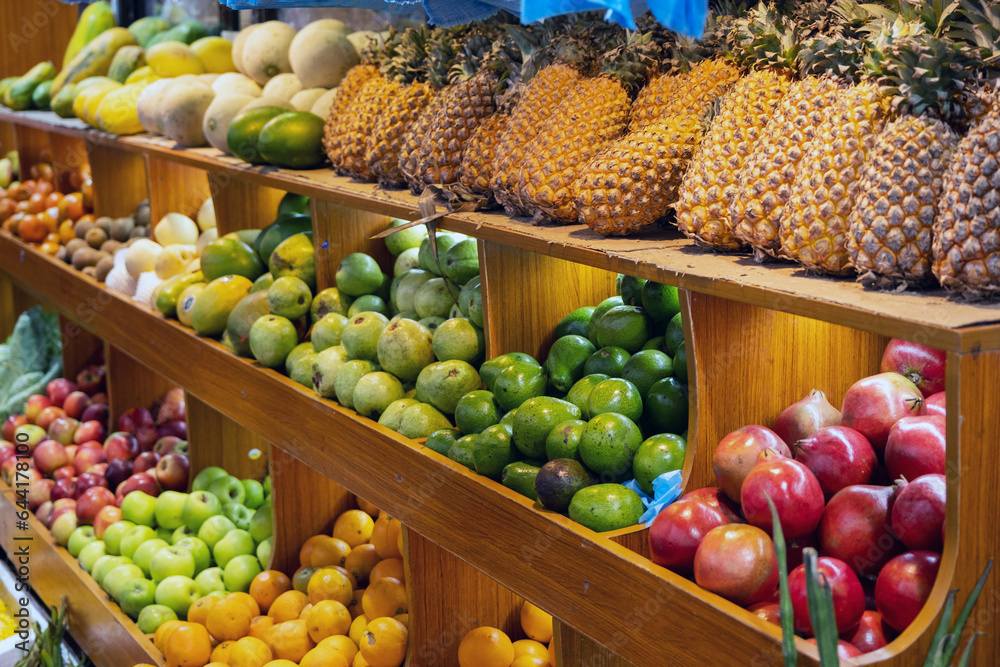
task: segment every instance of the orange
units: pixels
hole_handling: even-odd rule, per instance
[[[210,661],[212,650],[211,638],[205,626],[195,623],[184,622],[176,627],[170,634],[165,646],[164,654],[168,667],[201,667]]]
[[[403,614],[396,614],[393,618],[401,623],[405,626],[409,627],[409,616],[408,612]]]
[[[317,647],[329,647],[341,653],[346,659],[348,665],[352,662],[355,656],[359,652],[357,646],[347,635],[335,635],[324,639],[317,644]]]
[[[288,660],[282,659],[274,660],[267,663],[264,667],[298,667],[297,663]]]
[[[395,519],[384,513],[376,520],[370,540],[381,559],[392,558],[398,558],[402,556],[401,551],[397,545],[397,539],[402,528],[401,524],[398,519]]]
[[[402,663],[406,656],[408,632],[406,626],[392,618],[376,618],[369,623],[360,644],[360,653],[371,667],[399,667]]]
[[[548,654],[549,662],[552,667],[555,667],[556,663],[555,647],[554,638],[548,645]]]
[[[520,618],[522,628],[527,636],[532,639],[542,643],[547,643],[552,640],[553,634],[553,620],[551,615],[537,607],[537,606],[526,600],[521,609]]]
[[[351,550],[344,563],[344,568],[359,582],[363,583],[368,581],[370,573],[381,559],[378,554],[373,544],[362,544]]]
[[[172,633],[183,621],[177,620],[170,620],[161,624],[155,631],[153,641],[155,647],[163,653],[167,641]]]
[[[397,549],[400,554],[404,554],[404,534],[402,530],[400,530],[397,536],[396,541]]]
[[[293,589],[306,593],[307,591],[309,580],[315,572],[319,569],[311,566],[302,566],[292,575]]]
[[[404,561],[400,558],[388,558],[378,562],[371,571],[369,575],[369,581],[374,582],[384,578],[394,578],[404,583],[406,582]]]
[[[351,602],[347,605],[352,617],[355,618],[363,613],[362,599],[366,589],[358,589],[358,590],[353,591]]]
[[[320,567],[337,565],[342,566],[351,550],[351,546],[343,540],[335,537],[322,536],[322,539],[317,541],[313,546],[310,557],[310,564],[314,567]]]
[[[336,600],[323,600],[312,606],[304,619],[306,621],[310,637],[316,642],[334,635],[344,635],[349,631],[352,620],[350,613],[346,606]]]
[[[345,568],[341,566],[329,566],[336,570],[337,570],[346,576],[352,585],[352,589],[356,589],[359,587],[356,578]]]
[[[276,623],[280,623],[296,619],[300,615],[301,611],[309,602],[309,598],[303,593],[299,591],[287,591],[277,597],[269,608],[268,615],[274,619]]]
[[[187,615],[187,621],[192,622],[196,622],[205,625],[208,612],[210,608],[216,604],[219,600],[218,596],[204,596],[195,601],[188,610]]]
[[[272,616],[262,615],[253,618],[247,635],[261,639],[264,639],[264,632],[277,622],[275,620]]]
[[[355,645],[359,647],[368,624],[368,617],[363,614],[353,619],[348,635],[350,639]]]
[[[214,637],[221,641],[234,641],[247,636],[254,615],[242,599],[235,594],[229,594],[210,608],[207,615],[205,626]]]
[[[64,244],[76,237],[74,224],[72,220],[66,219],[61,222],[58,229],[60,240]]]
[[[245,592],[231,592],[226,595],[227,598],[231,596],[240,600],[244,603],[251,612],[253,616],[257,616],[262,613],[258,604],[252,596]]]
[[[481,626],[470,631],[463,637],[458,650],[459,667],[510,667],[514,659],[514,650],[511,641],[507,635],[498,629],[486,626]]]
[[[290,660],[298,663],[315,645],[308,633],[305,621],[299,620],[293,620],[274,625],[267,630],[265,640],[269,645],[275,657]]]
[[[369,664],[359,652],[355,657],[351,667],[370,667]]]
[[[234,643],[230,652],[229,665],[232,667],[262,667],[272,659],[272,653],[270,648],[263,640],[253,637],[243,637]]]
[[[228,663],[221,662],[215,661],[213,661],[208,663],[203,667],[228,667]]]
[[[365,512],[374,518],[378,517],[381,511],[377,506],[370,502],[358,497],[357,501],[359,509]]]
[[[308,614],[314,605],[312,603],[308,603],[300,612],[298,619],[305,620]]]
[[[320,534],[318,535],[313,535],[305,541],[300,549],[299,556],[300,566],[309,566],[311,562],[311,553],[317,542],[322,540],[327,536]]]
[[[515,659],[526,656],[542,657],[544,662],[548,662],[548,649],[545,644],[529,639],[524,639],[513,642],[513,646]]]
[[[510,667],[549,667],[549,663],[546,657],[526,655],[516,658]]]
[[[232,648],[235,642],[231,641],[224,641],[215,646],[211,654],[211,661],[223,663],[228,665]]]
[[[346,510],[335,520],[333,531],[333,537],[341,539],[348,543],[352,548],[365,543],[372,537],[374,522],[371,516],[362,510]]]
[[[399,580],[391,578],[384,578],[368,586],[362,598],[362,606],[366,615],[370,618],[376,618],[408,612],[408,604],[406,588]]]
[[[333,648],[318,645],[308,652],[299,663],[299,667],[350,667],[350,664],[345,656]]]
[[[282,572],[275,570],[265,570],[254,577],[249,588],[249,595],[256,601],[262,613],[266,613],[275,599],[281,594],[292,589],[292,584],[290,578]]]
[[[336,600],[347,606],[352,598],[354,588],[350,580],[339,570],[330,567],[318,570],[309,581],[308,590],[309,600],[315,604],[320,601],[330,599]]]

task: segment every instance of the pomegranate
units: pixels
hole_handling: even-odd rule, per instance
[[[778,585],[778,572],[777,561],[772,540],[762,529],[746,524],[733,524],[714,528],[705,535],[695,555],[694,568],[695,581],[705,589],[744,607],[770,598]]]
[[[946,352],[926,346],[898,339],[891,339],[882,356],[880,372],[894,372],[904,376],[917,386],[925,397],[944,390],[945,386]]]
[[[845,562],[835,558],[822,557],[817,559],[817,573],[821,581],[829,584],[832,593],[834,612],[838,634],[846,632],[857,626],[865,610],[865,601],[864,592],[857,576]],[[813,633],[807,599],[807,584],[805,564],[793,569],[788,578],[788,588],[793,608],[795,631],[810,637]]]
[[[713,456],[713,469],[719,486],[728,497],[735,502],[740,502],[740,493],[744,478],[754,466],[760,453],[766,449],[770,449],[783,456],[791,457],[791,452],[785,442],[772,431],[764,426],[748,425],[740,428],[726,435],[718,444]]]
[[[689,575],[693,570],[695,554],[704,536],[712,529],[730,523],[722,512],[709,504],[696,498],[687,500],[680,500],[664,508],[656,517],[650,527],[648,537],[652,561],[680,574]]]
[[[940,563],[940,553],[922,550],[906,552],[890,560],[881,571],[876,582],[875,593],[876,606],[884,621],[892,628],[901,632],[915,619],[931,593]]]
[[[749,606],[747,610],[762,619],[776,625],[780,625],[780,604],[772,602],[762,602]]]
[[[909,481],[928,474],[946,474],[946,419],[942,416],[930,415],[903,418],[891,429],[885,451],[885,461],[888,472],[893,479],[904,477]]]
[[[759,455],[757,464],[746,477],[742,487],[741,500],[747,522],[773,533],[772,516],[766,497],[770,497],[775,504],[784,535],[791,540],[808,535],[817,528],[824,514],[824,499],[822,490],[814,475],[805,465],[793,459],[778,456],[771,450],[766,450]]]
[[[881,614],[876,611],[866,610],[863,614],[856,630],[845,633],[842,637],[862,653],[868,653],[880,649],[889,643],[886,635],[886,631]]]
[[[841,490],[831,498],[827,505],[819,528],[820,550],[821,554],[839,559],[847,563],[858,575],[877,574],[883,565],[899,552],[898,540],[891,530],[891,509],[898,487],[889,487],[866,485],[854,485]]]
[[[943,475],[932,474],[922,476],[909,483],[897,496],[891,512],[891,524],[893,531],[904,545],[911,550],[931,550],[940,552],[943,547],[943,527],[945,516],[946,492],[946,480]]]
[[[839,425],[841,421],[840,411],[830,404],[823,392],[814,389],[808,396],[785,408],[774,423],[773,430],[787,445],[807,437],[816,431],[827,426]]]
[[[842,426],[829,426],[820,429],[808,437],[794,443],[795,459],[808,467],[816,477],[826,498],[830,498],[841,489],[856,484],[867,484],[870,480],[874,469],[878,462],[874,449],[864,435],[853,429]]]
[[[900,419],[907,416],[919,415],[922,405],[923,397],[919,389],[907,378],[897,373],[888,372],[864,378],[854,383],[845,394],[842,409],[842,425],[852,428],[862,433],[869,441],[879,454],[885,447],[891,427]]]
[[[688,492],[679,500],[697,499],[702,501],[721,511],[730,523],[742,523],[743,519],[741,515],[739,506],[728,498],[718,487],[706,487]]]
[[[857,657],[862,655],[861,651],[850,643],[843,640],[838,640],[837,650],[837,654],[840,659]],[[810,638],[806,640],[806,641],[814,645],[818,644],[816,638]]]
[[[941,391],[926,398],[923,405],[922,415],[935,415],[946,416],[946,391]]]

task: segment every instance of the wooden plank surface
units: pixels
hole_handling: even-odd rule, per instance
[[[13,0],[6,0],[0,4],[0,24],[3,28],[3,47],[0,62],[0,78],[22,75],[37,63],[51,59],[57,70],[61,69],[64,52],[76,25],[77,6],[51,0],[37,0],[33,2],[20,2]]]
[[[217,466],[223,468],[231,475],[241,479],[250,478],[262,481],[268,470],[269,444],[265,439],[186,391],[188,423],[189,455],[191,478],[207,466]]]
[[[177,385],[124,351],[122,347],[110,343],[107,352],[107,376],[109,407],[109,432],[116,431],[119,417],[128,410],[138,407],[149,409],[170,389]]]
[[[88,157],[93,177],[95,204],[95,211],[98,216],[123,217],[134,213],[139,203],[149,197],[149,186],[146,175],[145,160],[141,154],[123,152],[109,145],[87,143]]]

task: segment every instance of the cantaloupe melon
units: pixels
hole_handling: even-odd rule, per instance
[[[244,107],[241,111],[247,111],[255,108],[268,107],[277,107],[293,111],[295,110],[290,101],[272,97],[267,97],[263,96],[255,99]]]
[[[304,88],[331,88],[337,86],[350,68],[360,63],[358,51],[342,30],[331,28],[325,21],[318,21],[308,25],[299,32],[292,41],[289,50],[289,58],[292,70],[301,81]]]
[[[291,98],[291,102],[295,109],[301,111],[310,111],[317,100],[328,92],[325,88],[312,88],[303,90],[297,93]]]
[[[240,30],[234,39],[231,53],[234,65],[239,73],[246,74],[241,60],[244,45],[247,38],[252,32],[262,24],[252,24]]]
[[[339,91],[339,88],[334,88],[327,91],[319,98],[315,101],[310,110],[314,114],[325,119],[328,117],[331,106]]]
[[[195,81],[187,84],[177,85],[176,83],[167,90],[158,106],[161,114],[161,122],[165,136],[186,147],[203,146],[207,144],[202,125],[204,114],[216,95],[210,87],[200,82]]]
[[[264,85],[277,74],[292,72],[289,56],[289,48],[296,34],[296,30],[286,23],[279,21],[269,21],[259,25],[246,39],[243,44],[243,49],[240,57],[244,73],[260,85]]]
[[[226,73],[219,76],[212,85],[213,89],[218,95],[225,94],[241,94],[256,97],[261,96],[262,90],[251,78],[239,73]]]
[[[231,121],[240,111],[244,107],[256,98],[248,95],[228,93],[223,93],[216,96],[204,114],[203,123],[203,131],[206,139],[210,145],[230,155],[227,140],[227,134]]]
[[[290,101],[292,97],[303,89],[303,85],[297,76],[293,73],[282,73],[274,77],[264,85],[262,92],[262,96],[269,97],[274,97]]]
[[[137,100],[137,114],[140,122],[147,132],[154,134],[163,134],[163,130],[160,124],[156,107],[164,91],[174,84],[174,79],[160,79],[149,84],[140,94]]]

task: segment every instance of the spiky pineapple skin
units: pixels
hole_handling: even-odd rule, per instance
[[[967,292],[972,296],[995,295],[1000,291],[1000,108],[994,108],[960,141],[944,177],[942,203],[934,227],[933,255],[934,259],[933,273],[945,288]]]
[[[933,228],[942,191],[943,175],[960,137],[944,122],[924,116],[904,115],[888,124],[877,138],[870,158],[864,168],[858,190],[858,198],[850,218],[850,233],[848,237],[848,250],[855,269],[862,274],[869,272],[888,279],[914,284],[922,284],[932,280],[932,250]]]
[[[392,81],[387,87],[384,94],[388,100],[388,104],[376,121],[367,145],[366,160],[372,173],[383,186],[400,187],[407,183],[400,165],[400,158],[406,133],[429,103],[434,96],[433,88],[427,83],[400,84]]]
[[[558,107],[528,146],[519,178],[520,186],[520,200],[530,213],[561,222],[571,223],[576,221],[578,214],[572,188],[581,168],[624,132],[628,118],[629,96],[620,83],[608,77],[597,77],[581,80]]]
[[[490,193],[490,185],[493,175],[493,165],[496,158],[496,151],[502,134],[510,118],[508,113],[498,112],[481,122],[470,140],[462,159],[459,172],[459,183],[477,193]]]
[[[363,87],[372,80],[381,76],[378,68],[373,65],[358,65],[349,70],[338,88],[338,93],[331,105],[325,122],[323,144],[329,158],[334,165],[340,163],[349,120],[345,115],[346,110],[355,100]]]
[[[825,116],[843,90],[843,86],[830,77],[808,77],[794,83],[778,105],[773,119],[768,123],[766,131],[752,151],[739,175],[739,188],[730,213],[734,226],[734,235],[755,249],[758,260],[775,255],[780,245],[779,239],[780,215],[791,194],[791,183],[797,172],[797,166]]]
[[[715,59],[702,61],[693,65],[690,71],[678,74],[667,74],[657,77],[641,90],[632,106],[629,131],[633,132],[668,115],[701,115],[707,112],[716,99],[727,91],[739,78],[739,69],[724,61]]]
[[[518,177],[528,143],[533,139],[542,125],[552,114],[559,103],[580,78],[579,72],[565,64],[554,64],[542,69],[526,84],[519,101],[512,111],[506,127],[497,146],[491,186],[496,199],[511,214],[523,213],[519,197],[520,187]]]
[[[428,131],[435,120],[443,111],[446,100],[443,91],[438,91],[433,97],[405,134],[403,138],[398,161],[399,167],[413,194],[419,194],[423,188],[420,172],[419,158],[421,149],[427,140]]]
[[[742,242],[733,235],[730,209],[737,192],[736,176],[760,138],[780,99],[787,91],[790,84],[790,76],[762,69],[752,73],[737,82],[722,101],[722,105],[683,179],[676,208],[678,225],[682,232],[699,243],[719,250],[734,251],[744,247]]]
[[[816,138],[801,161],[791,189],[791,195],[781,215],[781,244],[780,255],[798,262],[811,271],[836,275],[847,275],[853,271],[847,247],[848,217],[851,213],[859,186],[862,169],[886,120],[887,103],[873,83],[861,83],[848,89],[838,100],[837,106],[818,130]]]
[[[375,180],[366,160],[369,138],[388,101],[389,83],[385,78],[380,76],[372,79],[363,85],[352,103],[345,109],[344,116],[343,129],[340,135],[336,162],[331,155],[332,166],[340,174],[364,180]]]
[[[675,202],[682,177],[703,134],[703,125],[697,118],[672,116],[660,119],[619,139],[606,151],[587,164],[573,186],[580,221],[604,236],[619,236],[637,233],[648,227],[668,212],[670,205]]]

